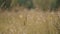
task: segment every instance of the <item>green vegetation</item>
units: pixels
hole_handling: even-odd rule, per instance
[[[49,9],[52,10],[52,9],[55,10],[58,9],[58,7],[60,6],[60,0],[6,0],[6,1],[5,0],[0,0],[0,7],[2,6],[2,7],[6,7],[6,8],[13,7],[13,6],[16,6],[18,3],[20,6],[22,6],[26,8],[27,7],[27,8],[33,8],[36,7],[37,4],[39,8],[41,8],[42,10],[46,10]],[[5,2],[5,3],[4,3]],[[4,4],[3,3],[4,3]]]

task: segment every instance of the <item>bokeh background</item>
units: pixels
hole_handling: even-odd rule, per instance
[[[0,0],[0,34],[60,34],[60,8],[59,10],[60,6],[60,0]]]
[[[10,8],[18,6],[16,5],[23,6],[25,8],[31,9],[32,8],[37,8],[37,7],[43,10],[49,10],[47,9],[51,10],[54,9],[52,10],[57,10],[60,6],[60,0],[0,0],[0,7],[3,8],[3,7],[6,8]]]

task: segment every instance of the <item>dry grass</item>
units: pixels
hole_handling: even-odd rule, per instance
[[[7,12],[7,11],[3,13],[0,13],[0,34],[60,34],[60,13],[59,15],[60,12],[43,12],[40,10],[33,10],[35,9],[29,10],[31,11],[24,9],[26,10],[21,11],[20,9],[16,14],[16,11],[15,13],[13,9],[12,12]]]

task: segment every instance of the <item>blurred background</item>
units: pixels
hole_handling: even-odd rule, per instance
[[[60,34],[60,0],[0,0],[0,34]]]
[[[0,8],[3,8],[8,9],[14,7],[16,7],[18,4],[21,8],[22,5],[24,8],[32,9],[31,8],[35,9],[33,8],[38,8],[42,10],[49,10],[47,9],[52,10],[57,10],[60,6],[60,0],[0,0]]]

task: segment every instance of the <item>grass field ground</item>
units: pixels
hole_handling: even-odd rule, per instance
[[[60,12],[59,11],[57,12],[48,12],[50,11],[45,12],[40,10],[33,10],[35,9],[30,10],[24,9],[26,10],[21,10],[23,11],[19,10],[20,11],[16,12],[13,10],[10,12],[9,13],[6,9],[6,11],[1,13],[0,11],[0,34],[60,34]]]

